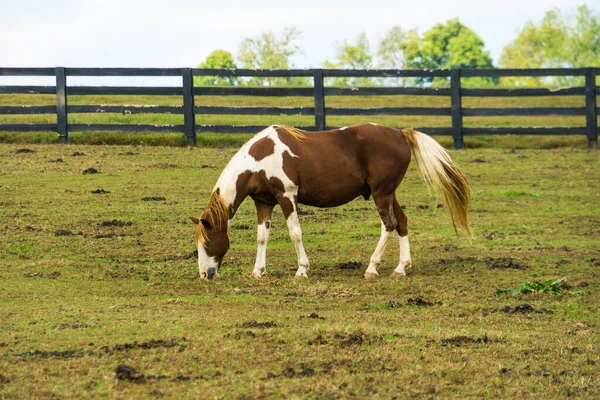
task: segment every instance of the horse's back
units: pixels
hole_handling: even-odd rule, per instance
[[[299,188],[299,201],[304,204],[326,207],[344,204],[361,195],[366,198],[373,190],[394,191],[404,175],[410,161],[410,148],[400,130],[375,124],[361,124],[328,131],[306,132],[300,138],[282,129],[277,129],[279,138],[288,146],[295,156],[284,159],[284,170],[287,164],[287,174],[291,174],[290,179],[297,181]]]

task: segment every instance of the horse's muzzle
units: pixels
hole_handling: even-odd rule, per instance
[[[202,272],[200,275],[201,279],[205,280],[206,281],[211,280],[217,276],[217,268],[213,268],[208,268],[206,272]]]

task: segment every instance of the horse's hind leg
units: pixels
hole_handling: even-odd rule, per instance
[[[263,203],[255,200],[255,204],[257,212],[258,227],[257,234],[257,247],[256,260],[252,276],[259,278],[262,276],[265,271],[266,265],[266,255],[267,245],[270,233],[271,217],[274,206],[269,204]]]
[[[406,275],[405,269],[411,267],[412,261],[411,262],[410,249],[408,235],[408,220],[405,214],[402,210],[396,198],[394,196],[393,207],[394,213],[398,222],[396,229],[400,237],[399,240],[400,247],[399,252],[399,264],[392,274],[391,277],[402,277]]]
[[[381,235],[375,251],[371,257],[369,266],[365,272],[364,277],[368,279],[378,276],[377,268],[380,264],[389,238],[393,230],[396,229],[398,223],[393,208],[393,195],[381,196],[374,194],[374,200],[382,222],[381,229]]]

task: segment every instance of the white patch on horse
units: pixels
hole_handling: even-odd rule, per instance
[[[405,269],[410,268],[412,264],[410,252],[409,240],[408,235],[403,237],[401,236],[399,239],[400,248],[399,251],[400,252],[399,257],[400,257],[398,265],[394,272],[401,275],[406,275]]]
[[[380,239],[374,252],[370,260],[370,264],[364,274],[371,274],[378,275],[377,268],[380,264],[391,232],[386,230],[385,224],[382,221],[381,228],[381,234]]]
[[[203,245],[199,242],[197,243],[198,253],[198,264],[200,276],[203,279],[209,279],[209,270],[214,269],[215,273],[218,269],[219,264],[216,257],[209,257]]]
[[[286,222],[288,227],[289,234],[291,239],[294,244],[298,260],[298,269],[295,275],[298,277],[302,277],[307,278],[307,270],[309,267],[309,261],[305,250],[302,241],[302,233],[298,216],[297,210],[294,210],[288,217]],[[293,204],[293,199],[291,199]]]
[[[236,184],[238,176],[246,171],[254,172],[265,171],[267,179],[274,177],[278,178],[283,183],[286,197],[292,198],[292,204],[295,195],[297,194],[298,188],[283,171],[283,153],[288,152],[292,157],[297,157],[288,146],[281,141],[274,126],[270,126],[259,133],[249,141],[235,154],[226,167],[218,180],[214,190],[219,189],[221,195],[229,206],[234,203],[236,195]],[[248,153],[253,144],[265,137],[270,138],[275,144],[273,153],[258,161]]]
[[[348,126],[345,126],[338,129],[343,130],[344,130],[348,128]]]
[[[266,253],[270,230],[268,226],[270,226],[270,221],[266,222],[258,225],[257,244],[257,249],[256,260],[253,273],[252,274],[253,276],[258,278],[262,276],[265,271],[266,267]]]
[[[373,122],[369,123],[374,126],[378,126],[378,124],[376,123],[371,123]]]

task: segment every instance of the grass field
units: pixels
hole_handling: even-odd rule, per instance
[[[465,147],[478,148],[482,147],[527,148],[587,147],[587,140],[584,135],[572,136],[503,136],[494,135],[466,137]],[[351,107],[362,108],[385,107],[450,107],[450,98],[446,96],[327,96],[326,107]],[[113,132],[91,132],[87,133],[70,133],[69,140],[75,144],[99,144],[185,146],[186,142],[182,134],[133,133]],[[518,117],[463,117],[463,123],[465,128],[516,127],[583,127],[586,122],[584,116],[522,116]],[[585,107],[585,96],[558,96],[549,97],[464,97],[461,104],[466,108],[532,107]],[[383,115],[379,116],[327,116],[328,126],[341,126],[367,121],[396,127],[451,127],[451,118],[443,116],[404,116]],[[200,106],[313,107],[313,97],[262,97],[240,96],[196,96],[195,104]],[[69,114],[69,123],[78,124],[183,124],[183,115],[98,113],[94,114]],[[196,115],[197,125],[259,125],[286,124],[294,126],[314,126],[314,116]],[[178,96],[68,96],[69,105],[182,105],[182,99]],[[0,143],[56,143],[58,139],[57,133],[43,132],[0,132]],[[55,105],[56,101],[55,95],[2,95],[0,99],[0,106],[19,105]],[[241,134],[225,135],[202,133],[198,139],[199,146],[238,146],[246,141],[250,136]],[[52,114],[40,115],[0,115],[0,124],[35,123],[56,124],[56,116]],[[445,145],[452,145],[452,138],[441,136],[440,141]]]
[[[308,280],[294,280],[296,258],[280,210],[276,208],[267,259],[267,276],[259,280],[250,277],[254,261],[256,227],[252,202],[244,203],[232,223],[231,248],[221,269],[222,280],[201,282],[193,255],[194,226],[187,216],[200,214],[219,174],[236,149],[193,149],[166,147],[1,144],[0,155],[0,399],[51,398],[520,398],[529,396],[591,398],[600,397],[600,251],[597,244],[600,231],[600,153],[583,149],[528,150],[473,149],[451,153],[473,185],[471,219],[475,234],[472,242],[455,236],[444,210],[428,195],[413,165],[397,194],[408,215],[414,267],[402,281],[387,277],[397,265],[397,241],[390,243],[377,280],[365,281],[362,276],[379,236],[380,223],[372,202],[359,199],[339,208],[323,210],[303,206],[301,217],[305,245],[312,265]],[[559,294],[541,293],[496,295],[498,289],[517,288],[520,284],[565,278]]]

